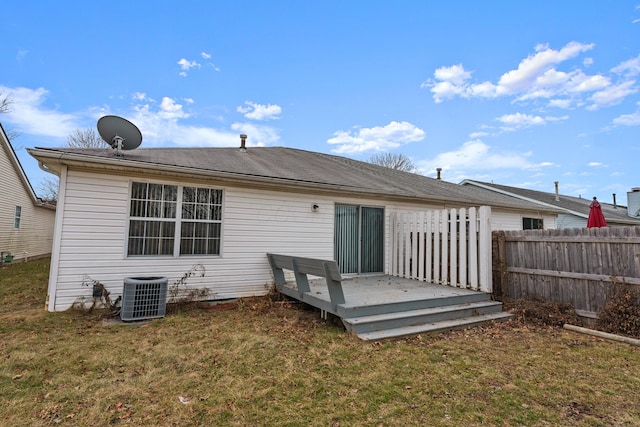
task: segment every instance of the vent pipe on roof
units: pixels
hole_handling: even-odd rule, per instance
[[[239,150],[242,152],[246,152],[247,151],[246,146],[246,142],[247,136],[246,134],[242,134],[240,135],[241,143]]]
[[[616,197],[616,193],[613,193],[613,208],[616,209],[617,209]]]
[[[436,180],[437,178],[437,180],[441,180],[441,174],[442,168],[436,168],[437,174]]]
[[[560,200],[559,195],[559,183],[558,181],[554,181],[555,187],[555,201],[559,201]]]

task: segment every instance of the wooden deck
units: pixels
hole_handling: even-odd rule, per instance
[[[502,312],[502,304],[491,300],[491,295],[487,293],[471,290],[438,285],[415,280],[385,275],[372,275],[355,277],[343,277],[341,283],[345,302],[337,305],[332,304],[325,279],[309,280],[309,292],[299,292],[296,281],[287,281],[276,287],[281,293],[304,302],[341,318],[346,329],[365,340],[379,339],[469,327],[489,321],[509,319],[510,314]]]

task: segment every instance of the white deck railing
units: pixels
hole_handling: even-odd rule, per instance
[[[448,209],[421,211],[406,213],[392,213],[390,218],[391,254],[391,275],[455,287],[492,292],[491,266],[491,208],[487,206],[477,208]]]

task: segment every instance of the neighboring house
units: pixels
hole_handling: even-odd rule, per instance
[[[492,192],[536,204],[542,208],[554,208],[562,211],[558,214],[555,225],[544,222],[529,221],[523,218],[523,229],[542,228],[546,229],[559,228],[571,228],[586,227],[591,203],[594,197],[575,197],[559,194],[557,183],[555,193],[544,192],[471,180],[466,180],[461,183],[462,186]],[[608,226],[619,226],[640,225],[640,188],[635,188],[627,194],[630,209],[621,205],[606,203],[599,201]]]
[[[12,259],[16,261],[47,256],[51,254],[53,230],[55,215],[55,206],[44,202],[36,196],[25,174],[4,130],[0,124],[0,182],[2,186],[0,193],[0,250],[3,256],[1,261]],[[12,255],[7,258],[8,252]]]
[[[344,274],[384,273],[389,271],[389,218],[391,213],[488,205],[492,207],[492,219],[498,223],[519,225],[523,215],[554,223],[557,210],[493,193],[337,156],[281,147],[251,147],[245,148],[155,148],[124,151],[120,156],[110,149],[37,148],[28,150],[47,169],[59,175],[60,184],[49,288],[48,310],[58,311],[91,297],[91,289],[83,285],[87,278],[101,282],[115,295],[122,293],[123,278],[165,275],[173,284],[194,267],[205,271],[204,276],[194,275],[187,279],[189,287],[209,289],[214,300],[266,294],[273,282],[266,256],[267,252],[337,260]]]

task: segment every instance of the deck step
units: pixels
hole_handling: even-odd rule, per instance
[[[480,302],[491,302],[491,294],[479,292],[469,292],[469,293],[458,295],[450,295],[439,297],[433,297],[421,299],[419,298],[408,300],[389,301],[376,303],[361,302],[357,305],[352,306],[347,304],[343,304],[338,307],[337,315],[343,318],[351,318],[375,315],[383,313],[400,312],[410,310],[416,310]]]
[[[391,329],[417,325],[428,324],[449,320],[494,313],[502,311],[502,303],[491,301],[483,301],[481,302],[475,302],[432,307],[414,310],[398,311],[358,317],[344,318],[342,320],[347,330],[357,334],[386,329]]]
[[[361,333],[355,333],[361,340],[378,340],[413,335],[440,332],[456,329],[470,328],[487,322],[508,320],[513,314],[506,312],[492,313],[456,319],[401,327]]]

